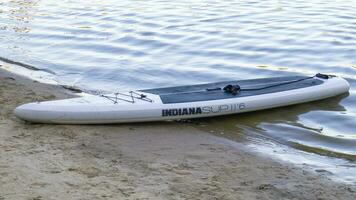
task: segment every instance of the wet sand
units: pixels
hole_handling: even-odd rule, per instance
[[[33,101],[66,98],[74,95],[70,91],[57,86],[43,84],[0,70],[0,200],[15,199],[244,199],[352,199],[356,199],[356,186],[333,181],[324,173],[315,173],[308,170],[308,165],[303,168],[271,159],[249,151],[243,145],[216,136],[185,123],[168,122],[95,126],[52,125],[32,124],[22,121],[13,116],[12,111],[17,105]]]

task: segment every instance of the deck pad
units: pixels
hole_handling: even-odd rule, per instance
[[[163,104],[183,103],[192,102],[202,101],[217,100],[244,97],[272,93],[285,91],[313,86],[322,84],[324,81],[317,79],[304,79],[308,76],[288,76],[284,77],[268,78],[246,80],[228,81],[205,84],[183,86],[162,88],[142,90],[140,91],[144,92],[159,95],[161,99]],[[239,94],[235,95],[229,94],[231,93],[226,93],[222,90],[213,90],[217,88],[222,88],[229,84],[232,85],[239,85],[242,90]],[[257,90],[244,91],[244,89],[257,89]],[[292,81],[303,80],[296,82]],[[264,89],[258,89],[259,88],[266,88]]]

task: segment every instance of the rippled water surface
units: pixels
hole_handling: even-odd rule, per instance
[[[336,74],[347,78],[351,85],[351,93],[340,97],[317,102],[260,112],[203,120],[209,127],[224,133],[233,139],[242,138],[255,138],[267,139],[324,158],[330,158],[330,162],[338,164],[331,160],[335,158],[343,160],[341,166],[347,166],[352,178],[356,178],[356,173],[348,168],[355,168],[356,156],[356,57],[356,2],[345,0],[336,1],[314,0],[285,1],[281,0],[259,1],[237,0],[222,1],[204,0],[191,1],[185,0],[170,1],[158,0],[143,1],[121,0],[93,0],[83,1],[65,0],[61,1],[49,0],[13,0],[0,2],[0,57],[23,63],[55,73],[58,82],[90,89],[114,91],[125,89],[137,89],[237,79],[243,79],[296,74],[313,74],[317,72]]]

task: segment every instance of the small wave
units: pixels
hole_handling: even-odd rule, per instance
[[[339,158],[345,159],[351,161],[356,161],[356,155],[333,151],[332,149],[328,149],[312,146],[310,146],[296,142],[289,141],[288,144],[290,146],[296,149],[301,150],[307,152],[313,153],[324,156]]]
[[[37,71],[42,71],[55,75],[56,73],[51,70],[47,69],[42,69],[31,65],[16,61],[11,60],[6,58],[0,57],[0,61],[10,64],[16,65],[22,67],[23,67],[30,70]]]

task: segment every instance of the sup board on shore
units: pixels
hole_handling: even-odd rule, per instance
[[[350,85],[344,78],[328,75],[318,74],[310,77],[306,76],[291,76],[233,81],[229,81],[204,84],[152,89],[112,93],[114,94],[95,95],[62,100],[29,103],[17,107],[14,112],[17,117],[27,121],[39,123],[74,124],[101,124],[134,122],[157,121],[198,118],[232,114],[254,111],[313,101],[328,98],[348,92]]]

